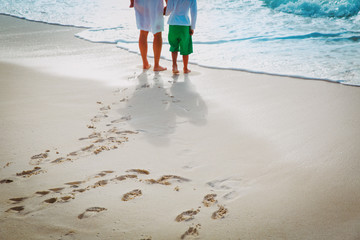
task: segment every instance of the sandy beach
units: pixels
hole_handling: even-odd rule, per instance
[[[91,43],[74,37],[81,29],[27,21],[7,16],[0,16],[0,228],[0,240],[35,239],[102,239],[242,239],[314,239],[355,240],[360,238],[360,88],[329,82],[206,68],[191,65],[192,74],[173,76],[170,70],[164,72],[142,71],[139,55],[117,48],[113,44]],[[162,65],[171,70],[171,62],[162,59]]]

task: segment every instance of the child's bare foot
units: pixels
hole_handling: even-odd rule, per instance
[[[191,70],[187,68],[184,68],[184,74],[187,74],[191,72]]]
[[[154,69],[152,70],[157,71],[164,71],[168,69],[166,67],[158,66],[154,66]]]
[[[143,65],[143,69],[146,70],[150,69],[151,68],[151,64],[146,64],[148,65]]]
[[[173,70],[173,74],[179,74],[179,71],[177,65],[173,65],[172,72]]]

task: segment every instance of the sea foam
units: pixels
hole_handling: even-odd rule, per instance
[[[263,0],[266,6],[270,7],[276,10],[288,13],[300,15],[311,17],[334,17],[338,18],[349,17],[354,16],[358,14],[360,10],[360,0],[339,0],[335,1],[331,0]]]

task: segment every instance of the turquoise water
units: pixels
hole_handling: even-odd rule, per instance
[[[194,37],[194,54],[190,56],[190,61],[203,66],[234,69],[265,73],[321,79],[360,86],[360,0],[232,0],[198,0],[198,22]],[[134,52],[138,52],[137,40],[138,34],[135,23],[134,10],[128,8],[128,1],[108,0],[0,0],[0,13],[11,15],[27,19],[64,25],[86,27],[75,36],[89,41],[114,43],[118,47]],[[163,35],[164,40],[163,57],[170,59],[165,31]]]

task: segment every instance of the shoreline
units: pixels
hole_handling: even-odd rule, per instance
[[[360,101],[359,89],[342,84],[250,73],[230,70],[220,70],[191,65],[192,74],[173,76],[170,70],[158,73],[142,70],[139,56],[107,44],[94,44],[74,37],[75,28],[28,21],[1,15],[0,75],[1,148],[0,159],[0,235],[10,240],[22,238],[31,239],[224,239],[357,239],[360,235],[360,184],[358,159],[360,155],[360,111],[356,104]],[[171,63],[163,61],[168,70]]]
[[[211,69],[226,70],[238,71],[248,73],[266,75],[278,77],[286,77],[305,80],[322,81],[333,83],[342,84],[348,86],[356,87],[360,87],[360,85],[353,84],[344,82],[346,80],[334,80],[323,78],[317,78],[307,77],[299,75],[290,75],[274,73],[265,72],[257,71],[246,69],[238,68],[216,67],[214,67],[203,65],[199,63],[195,63],[190,61],[189,64],[196,65],[200,67]],[[31,22],[46,24],[57,26],[61,26],[66,27],[82,29],[89,29],[89,27],[78,26],[72,25],[64,25],[56,23],[50,23],[34,20],[32,20],[8,14],[0,14],[2,16],[12,17],[14,18]],[[102,41],[98,42],[94,41],[91,41],[78,36],[77,37],[75,33],[74,37],[91,43],[108,44],[113,44],[118,48],[126,51],[133,54],[140,56],[140,53],[131,51],[125,48],[116,46],[117,43],[111,42]],[[161,59],[168,61],[172,60],[162,56],[161,55]],[[153,56],[149,56],[150,59],[153,59]],[[178,61],[181,62],[181,59]],[[150,40],[149,43],[151,43]]]

